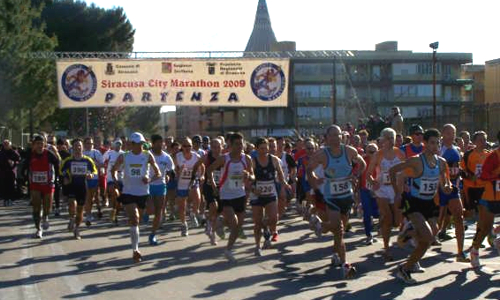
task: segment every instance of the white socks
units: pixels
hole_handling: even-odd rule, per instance
[[[130,229],[131,240],[132,246],[132,250],[134,251],[138,251],[139,241],[139,226],[131,226]]]

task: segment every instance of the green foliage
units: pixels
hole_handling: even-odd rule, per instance
[[[44,51],[52,51],[57,44],[55,38],[49,38],[44,32],[44,25],[39,18],[44,5],[42,2],[33,6],[30,0],[0,0],[0,105],[2,109],[0,113],[0,122],[14,129],[18,129],[26,126],[27,120],[28,110],[33,108],[33,114],[37,117],[34,121],[36,126],[41,120],[52,113],[57,105],[56,97],[55,68],[53,62],[28,58],[27,54],[31,52]]]

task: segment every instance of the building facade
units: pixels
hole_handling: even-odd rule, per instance
[[[288,108],[181,108],[178,117],[177,125],[179,133],[191,135],[197,133],[213,135],[231,131],[239,131],[250,137],[265,135],[284,135],[322,133],[326,127],[333,123],[342,124],[349,122],[355,126],[360,122],[378,114],[382,117],[388,116],[393,106],[400,106],[407,127],[414,122],[427,127],[433,125],[433,60],[432,53],[417,53],[410,51],[400,51],[396,40],[377,44],[374,51],[295,51],[295,42],[277,42],[271,26],[269,14],[265,0],[259,0],[253,32],[246,47],[246,51],[277,51],[282,57],[290,57],[289,91]],[[462,89],[466,81],[461,80],[462,74],[462,65],[472,63],[472,53],[438,53],[436,65],[436,108],[439,125],[447,122],[458,123],[461,116],[460,112],[463,105],[468,99],[463,94]],[[198,121],[190,120],[195,116],[199,117]],[[198,127],[192,125],[194,121]]]

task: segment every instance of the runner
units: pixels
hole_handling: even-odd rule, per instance
[[[55,215],[57,218],[60,214],[61,207],[60,202],[61,198],[61,194],[62,194],[64,198],[64,191],[62,191],[63,182],[63,178],[60,176],[59,172],[59,168],[55,169],[55,171],[56,178],[55,185],[54,197],[55,207]],[[58,139],[56,143],[57,144],[56,148],[60,158],[61,163],[64,160],[72,155],[69,152],[64,140],[62,139]]]
[[[98,177],[99,185],[99,195],[97,195],[101,197],[101,207],[108,207],[109,205],[109,200],[107,196],[107,174],[106,165],[104,164],[104,160],[103,158],[103,163],[99,171],[99,179]],[[94,142],[95,144],[95,149],[99,151],[103,157],[105,153],[107,153],[110,148],[110,144],[108,140],[106,140],[102,144],[102,139],[100,137],[96,137]]]
[[[200,202],[199,189],[199,183],[195,179],[196,175],[195,174],[196,170],[193,169],[196,163],[202,159],[196,152],[192,151],[192,143],[190,137],[185,137],[182,142],[182,151],[176,154],[174,162],[175,162],[175,172],[178,176],[176,204],[178,208],[179,216],[181,223],[181,236],[189,236],[188,225],[186,221],[186,206],[189,199],[191,203],[191,207],[190,218],[193,226],[198,228],[199,224],[197,217]],[[201,171],[204,172],[204,167],[202,163]]]
[[[222,238],[224,235],[222,220],[218,218],[222,212],[222,207],[219,195],[219,186],[221,175],[221,167],[213,171],[213,178],[214,186],[210,185],[213,181],[209,180],[208,169],[212,163],[214,163],[221,154],[222,147],[220,139],[216,138],[211,140],[210,149],[203,160],[207,170],[203,188],[203,193],[206,203],[208,211],[208,219],[206,231],[212,245],[216,245],[215,236],[214,231]]]
[[[291,188],[285,179],[279,158],[273,155],[269,154],[269,144],[267,139],[263,138],[259,138],[256,143],[258,154],[257,158],[252,159],[253,167],[255,174],[255,182],[252,187],[252,194],[250,203],[252,207],[252,213],[254,224],[254,236],[256,245],[255,252],[255,256],[262,256],[260,239],[264,230],[264,249],[271,248],[271,241],[276,242],[278,233],[276,227],[278,218],[277,203],[277,197],[276,180],[286,189],[290,192]],[[264,220],[264,212],[266,217]]]
[[[452,192],[451,184],[447,179],[445,174],[446,168],[446,161],[435,154],[439,150],[440,132],[436,129],[427,129],[423,136],[425,146],[424,152],[392,167],[389,171],[391,183],[393,188],[396,193],[396,202],[401,201],[401,196],[402,191],[397,181],[397,174],[406,170],[410,170],[412,175],[409,196],[405,197],[403,206],[405,215],[411,222],[416,233],[414,237],[417,243],[416,247],[406,262],[398,267],[397,275],[396,276],[408,284],[413,284],[417,281],[411,277],[411,271],[416,263],[421,259],[434,240],[434,236],[431,230],[428,220],[434,217],[435,207],[434,198],[440,186],[444,193],[448,194]]]
[[[310,163],[307,169],[310,182],[315,189],[319,189],[324,182],[323,193],[327,208],[328,223],[323,223],[334,235],[334,265],[342,265],[343,274],[345,278],[353,278],[356,273],[356,268],[346,261],[346,247],[344,241],[344,231],[342,218],[347,223],[348,214],[351,209],[354,202],[353,196],[353,178],[352,176],[353,164],[359,165],[356,170],[361,173],[365,170],[366,164],[355,148],[345,145],[341,143],[342,135],[342,131],[338,125],[332,125],[326,129],[326,140],[325,147],[317,151],[312,158]],[[314,171],[319,165],[323,166],[325,177],[320,179],[315,175]],[[360,174],[354,174],[356,178]]]
[[[365,244],[370,245],[378,241],[372,236],[373,224],[373,218],[379,218],[379,213],[377,203],[377,199],[373,196],[372,187],[367,180],[368,167],[363,173],[361,177],[360,184],[360,193],[361,203],[363,211],[363,221],[366,238]],[[371,143],[366,146],[366,152],[363,158],[368,166],[370,165],[371,161],[375,159],[375,153],[377,153],[378,149],[377,145],[375,143]],[[376,178],[377,176],[377,171],[378,170],[374,169],[371,174]]]
[[[167,184],[167,196],[169,221],[174,221],[176,218],[176,212],[175,203],[177,195],[177,180],[176,175],[173,169],[169,174],[169,180]],[[172,142],[168,151],[167,152],[170,156],[172,158],[176,157],[177,153],[179,153],[181,147],[178,142]],[[168,215],[166,211],[165,216]]]
[[[484,162],[489,153],[487,149],[487,134],[483,131],[479,131],[473,134],[473,143],[474,147],[464,153],[464,156],[461,161],[461,165],[464,189],[466,216],[470,218],[473,217],[478,208],[477,205],[483,193],[485,184],[484,182],[479,180]]]
[[[296,180],[297,169],[297,165],[293,157],[289,154],[284,151],[285,141],[283,137],[278,137],[275,142],[276,142],[276,150],[275,154],[271,153],[269,154],[276,155],[280,160],[281,166],[285,180],[289,184],[293,184]],[[278,208],[279,218],[282,218],[286,211],[286,209],[292,197],[291,189],[287,189],[279,183],[277,183],[278,200]],[[273,242],[276,242],[278,235],[273,236]]]
[[[232,249],[237,238],[239,232],[243,225],[245,213],[246,200],[246,196],[245,186],[249,180],[254,182],[255,178],[253,171],[251,157],[243,153],[243,147],[244,143],[242,134],[234,133],[229,136],[228,142],[229,148],[229,153],[219,156],[215,162],[211,164],[208,170],[208,176],[212,186],[216,185],[214,178],[213,172],[223,166],[222,176],[220,182],[220,196],[223,209],[224,218],[230,229],[230,234],[225,252],[224,253],[227,259],[231,262],[236,262]]]
[[[33,217],[36,229],[35,238],[42,238],[43,232],[49,229],[48,217],[51,209],[54,190],[54,182],[56,178],[53,170],[59,170],[60,164],[59,157],[51,151],[46,148],[44,137],[40,135],[35,135],[32,141],[32,150],[29,159],[29,183],[30,193],[33,209]],[[43,208],[43,227],[40,226],[41,220],[41,216],[42,206]]]
[[[87,180],[87,198],[85,206],[85,222],[87,227],[91,226],[93,220],[92,213],[92,208],[95,201],[98,211],[98,218],[100,219],[102,216],[101,207],[98,195],[99,180],[98,176]],[[103,160],[101,152],[98,150],[93,148],[94,146],[93,139],[89,137],[84,139],[84,148],[83,155],[84,155],[92,159],[99,173],[103,172]]]
[[[485,160],[481,171],[480,178],[484,183],[484,192],[478,206],[479,211],[479,215],[476,232],[473,242],[471,252],[471,266],[478,269],[481,265],[479,259],[479,249],[484,239],[492,230],[495,214],[500,214],[500,148],[498,147],[493,152],[489,154]],[[500,240],[498,237],[494,243],[500,254]],[[500,144],[500,130],[497,134],[497,139]],[[497,228],[497,234],[500,228]]]
[[[142,134],[138,132],[133,132],[130,137],[131,144],[128,152],[120,155],[112,169],[112,177],[115,183],[118,183],[117,172],[123,165],[124,176],[123,181],[123,192],[119,198],[119,200],[124,206],[128,216],[129,220],[131,241],[133,253],[132,259],[136,264],[142,260],[142,256],[139,250],[139,219],[146,206],[146,202],[149,196],[149,185],[150,181],[159,178],[161,174],[153,156],[150,152],[143,150],[143,144],[146,142]],[[148,170],[150,166],[153,170],[155,176],[150,179]]]
[[[72,156],[69,157],[62,162],[60,172],[63,177],[63,190],[67,191],[67,197],[75,200],[68,200],[69,208],[69,214],[70,218],[68,228],[68,230],[73,232],[75,239],[81,239],[79,228],[83,218],[83,211],[87,196],[87,187],[86,180],[90,179],[97,178],[97,169],[92,159],[84,155],[82,151],[83,147],[82,139],[74,139],[72,142]]]
[[[162,218],[162,213],[165,209],[167,189],[167,183],[169,180],[169,174],[173,169],[173,160],[167,153],[163,151],[163,138],[159,135],[153,135],[151,138],[152,148],[151,152],[153,155],[156,163],[160,169],[161,177],[150,182],[150,193],[151,197],[149,201],[153,201],[154,209],[154,218],[152,226],[152,232],[149,237],[149,245],[158,245],[156,233],[160,226]],[[150,179],[154,176],[153,170],[150,170]]]
[[[111,208],[110,217],[111,222],[117,225],[118,221],[117,217],[117,213],[120,207],[120,205],[117,199],[123,188],[123,173],[122,169],[117,171],[117,181],[115,182],[112,175],[112,170],[119,156],[125,153],[121,149],[123,142],[118,138],[113,144],[113,149],[111,149],[104,154],[103,159],[105,163],[107,176],[107,188],[108,198],[110,201]]]
[[[438,234],[438,238],[445,240],[447,239],[446,230],[448,223],[444,221],[447,217],[449,222],[448,211],[452,216],[455,227],[455,231],[457,242],[457,249],[456,262],[469,262],[464,253],[463,254],[464,239],[463,208],[458,189],[459,185],[459,165],[461,158],[460,149],[453,144],[456,134],[456,127],[452,124],[447,124],[443,126],[442,137],[442,144],[440,154],[447,162],[448,172],[452,185],[452,193],[448,195],[440,189],[439,192],[439,197],[440,213],[438,223],[440,226],[440,231]]]
[[[389,248],[389,244],[392,227],[396,227],[400,224],[401,218],[401,214],[398,209],[399,203],[395,203],[395,192],[391,185],[389,174],[389,169],[393,166],[405,160],[405,155],[400,149],[395,147],[396,130],[390,128],[386,128],[381,131],[381,142],[382,148],[378,151],[370,162],[367,173],[366,181],[371,185],[376,197],[378,210],[380,214],[380,219],[381,233],[383,238],[384,248],[383,258],[388,262],[394,260]],[[378,172],[376,177],[374,173],[375,169]]]

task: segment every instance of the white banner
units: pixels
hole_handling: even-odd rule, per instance
[[[122,60],[57,60],[58,89],[60,108],[139,106],[160,106],[164,105],[187,106],[263,107],[287,107],[288,93],[289,59],[267,59],[244,59],[188,59],[176,60],[170,59],[136,60],[132,59]]]

